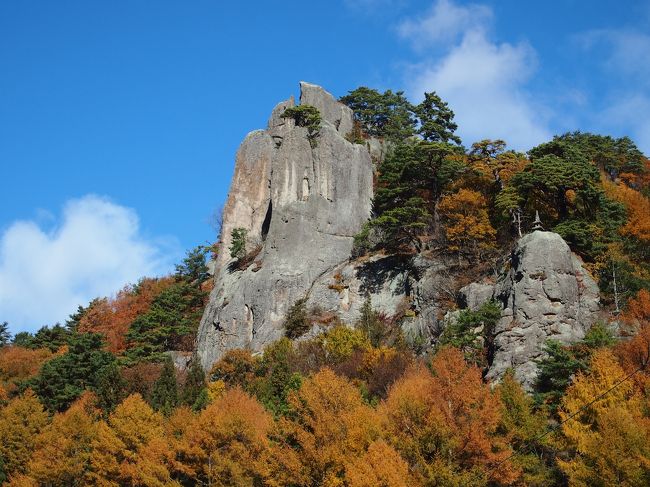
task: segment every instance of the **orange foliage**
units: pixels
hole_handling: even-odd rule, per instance
[[[26,466],[31,457],[34,450],[36,437],[48,422],[48,417],[37,397],[29,388],[23,395],[15,398],[9,402],[7,406],[0,410],[0,456],[3,460],[5,473],[9,475],[25,473]]]
[[[620,233],[625,236],[629,236],[638,239],[646,244],[650,243],[650,200],[637,191],[623,184],[618,184],[608,181],[603,177],[603,186],[608,196],[624,204],[628,213],[628,219],[625,225],[621,227]]]
[[[468,251],[475,255],[480,255],[480,251],[492,248],[495,243],[496,232],[489,220],[487,209],[487,201],[481,193],[466,189],[461,189],[456,193],[445,196],[441,199],[438,208],[439,215],[447,221],[445,229],[450,251]]]
[[[96,436],[99,411],[94,408],[95,397],[91,393],[86,393],[65,412],[56,414],[51,422],[36,438],[36,448],[28,466],[28,475],[40,485],[71,485],[88,484],[86,477],[88,471],[91,454],[91,445]]]
[[[623,368],[629,373],[643,366],[650,358],[650,292],[644,289],[640,291],[635,298],[628,301],[626,309],[621,316],[621,321],[635,335],[629,340],[620,342],[614,350]],[[648,392],[650,392],[650,371],[646,368],[641,374],[637,374],[634,378],[638,385]]]
[[[647,473],[650,466],[650,421],[643,412],[646,408],[641,404],[647,400],[632,382],[619,382],[626,375],[609,349],[600,349],[593,354],[589,374],[578,373],[576,378],[565,394],[559,414],[562,420],[572,417],[572,421],[563,421],[562,430],[571,455],[566,459],[558,459],[559,466],[569,479],[569,484],[577,486],[606,485],[647,485]],[[606,393],[598,401],[593,400]]]
[[[433,374],[421,367],[413,369],[409,372],[392,387],[386,401],[379,407],[390,442],[414,468],[419,467],[425,483],[433,485],[468,485],[476,482],[478,476],[486,483],[488,471],[501,462],[510,454],[507,437],[499,433],[501,403],[498,394],[491,391],[490,386],[483,383],[479,369],[466,363],[461,352],[450,347],[438,352],[433,358],[432,365]],[[492,480],[507,483],[516,479],[521,473],[507,460],[494,471]]]
[[[126,335],[130,325],[136,317],[148,311],[154,298],[173,283],[173,277],[158,279],[144,278],[136,287],[128,286],[118,292],[114,299],[104,298],[95,302],[79,321],[79,331],[83,333],[99,333],[106,337],[108,351],[118,354],[126,350]]]
[[[626,309],[622,315],[622,319],[629,324],[641,324],[644,322],[650,322],[650,291],[643,289],[641,289],[635,298],[630,300],[627,304]]]
[[[353,458],[346,468],[345,477],[346,485],[350,487],[409,487],[419,485],[419,483],[410,472],[408,464],[395,449],[381,439],[372,443],[365,454],[357,458]]]
[[[163,417],[152,409],[138,394],[133,394],[123,401],[110,416],[107,423],[102,421],[97,424],[97,432],[92,444],[92,451],[88,476],[92,483],[109,486],[128,485],[180,485],[172,481],[168,467],[171,462],[171,452],[168,444],[164,438]]]
[[[170,419],[172,430],[183,436],[174,445],[176,452],[174,466],[182,475],[188,477],[195,485],[253,485],[254,479],[259,478],[265,470],[264,459],[269,443],[268,436],[274,421],[258,401],[238,388],[234,388],[227,391],[212,403],[197,417],[193,418],[189,410],[180,410]]]
[[[294,483],[300,485],[341,485],[349,464],[367,452],[369,447],[380,435],[379,419],[375,411],[364,403],[358,389],[347,380],[336,375],[329,369],[323,369],[304,382],[299,390],[291,394],[289,401],[292,413],[279,421],[279,428],[282,434],[278,440],[279,446],[272,451],[272,485],[285,485]],[[353,465],[349,469],[356,470]]]
[[[26,380],[36,375],[43,364],[55,355],[47,349],[38,349],[34,350],[15,346],[8,346],[0,348],[0,385],[4,385],[7,393],[11,393],[15,388],[15,383]]]

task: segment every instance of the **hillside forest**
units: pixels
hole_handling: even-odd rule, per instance
[[[599,284],[603,317],[580,342],[567,346],[549,339],[533,391],[524,391],[510,371],[497,385],[484,381],[491,346],[479,330],[489,330],[500,317],[500,306],[490,301],[475,311],[461,310],[434,343],[428,345],[403,335],[400,325],[406,313],[381,314],[367,298],[358,321],[344,324],[336,315],[327,317],[327,331],[308,339],[302,336],[323,313],[298,300],[285,317],[286,336],[257,354],[241,349],[230,350],[208,371],[193,358],[196,334],[212,283],[208,264],[221,251],[245,261],[241,233],[228,250],[213,242],[190,250],[170,276],[142,279],[110,296],[84,303],[65,322],[11,335],[7,323],[0,323],[0,484],[11,486],[461,486],[650,486],[650,187],[650,161],[630,139],[576,132],[560,135],[523,153],[509,149],[504,140],[482,140],[465,147],[456,133],[453,110],[435,93],[426,93],[421,104],[411,104],[402,93],[360,87],[340,99],[354,111],[355,126],[346,139],[355,144],[381,143],[383,154],[375,159],[374,215],[355,238],[354,259],[374,254],[434,254],[450,257],[465,280],[498,272],[517,240],[532,229],[536,212],[545,228],[561,235]],[[288,115],[309,128],[310,143],[318,144],[319,112],[312,107],[298,107]],[[453,288],[446,307],[457,308]]]

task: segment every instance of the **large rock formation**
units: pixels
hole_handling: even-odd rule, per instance
[[[215,285],[199,329],[197,350],[203,366],[207,369],[227,350],[233,348],[248,348],[257,351],[283,335],[282,323],[288,308],[297,300],[307,296],[316,280],[350,258],[354,236],[369,217],[371,209],[373,170],[369,153],[364,146],[350,143],[344,137],[352,127],[352,112],[319,86],[301,82],[300,103],[314,106],[319,109],[323,120],[314,148],[307,137],[307,129],[296,126],[292,119],[280,117],[286,108],[294,106],[293,98],[279,104],[273,110],[267,129],[253,132],[246,137],[237,154],[234,178],[223,215],[221,251],[216,266]],[[236,269],[228,250],[231,244],[231,231],[236,228],[247,229],[247,251],[251,253],[251,264],[242,270]]]
[[[509,271],[503,275],[495,287],[494,296],[504,307],[501,319],[494,330],[494,355],[487,379],[499,379],[508,368],[514,368],[517,379],[528,389],[532,388],[537,372],[536,360],[542,356],[544,343],[550,338],[567,344],[580,340],[598,317],[599,305],[598,286],[584,269],[580,260],[572,252],[564,240],[555,232],[534,231],[521,239],[513,253],[509,265]]]
[[[296,125],[292,119],[281,117],[286,109],[295,105],[293,97],[273,108],[267,129],[249,133],[238,151],[232,185],[223,214],[222,242],[215,268],[215,285],[200,325],[197,352],[206,370],[230,348],[248,348],[257,352],[283,335],[283,322],[290,306],[304,297],[310,309],[320,308],[324,328],[328,317],[339,316],[344,323],[354,323],[367,296],[371,297],[374,308],[398,319],[406,336],[424,347],[434,344],[444,326],[457,291],[457,261],[448,256],[431,253],[413,256],[377,254],[351,260],[353,237],[370,216],[373,191],[373,162],[379,162],[386,148],[380,141],[369,140],[366,146],[349,143],[344,136],[353,128],[352,112],[320,87],[301,82],[300,103],[315,106],[324,120],[315,144],[309,142],[307,129]],[[461,289],[459,305],[474,310],[491,298],[503,305],[503,314],[492,335],[493,350],[488,379],[498,380],[508,367],[513,367],[522,383],[530,389],[537,371],[535,360],[542,356],[544,343],[551,338],[567,343],[578,341],[595,320],[599,309],[597,286],[559,235],[549,232],[535,231],[520,240],[497,284],[473,283]],[[247,230],[247,254],[243,265],[230,257],[231,232],[238,227]],[[308,336],[321,331],[318,318]]]

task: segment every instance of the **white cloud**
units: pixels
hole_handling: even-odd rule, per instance
[[[422,98],[424,92],[436,91],[454,110],[459,128],[458,132],[466,144],[485,138],[500,138],[505,140],[515,149],[525,150],[549,138],[550,134],[546,126],[547,109],[536,104],[524,87],[536,70],[536,54],[533,48],[526,43],[513,44],[493,42],[488,35],[492,14],[488,7],[479,5],[457,6],[447,0],[440,0],[431,8],[430,15],[419,21],[406,20],[400,24],[400,31],[419,45],[437,39],[459,37],[459,41],[453,43],[442,57],[424,60],[410,68],[407,81],[410,96],[415,99]]]
[[[635,81],[650,85],[650,35],[631,29],[609,29],[590,31],[579,36],[584,47],[593,51],[598,49],[598,54],[603,60],[605,67],[618,76],[633,77]]]
[[[601,96],[603,105],[593,118],[592,124],[602,132],[620,136],[629,135],[644,153],[650,153],[650,120],[647,115],[650,111],[650,35],[633,29],[605,29],[590,31],[579,36],[583,46],[590,54],[597,54],[602,67],[608,76],[604,78],[607,82]]]
[[[414,48],[421,49],[438,42],[452,42],[457,40],[460,35],[477,29],[482,30],[489,24],[493,16],[491,9],[485,5],[471,4],[459,6],[448,0],[439,0],[431,6],[430,10],[424,15],[415,19],[407,19],[401,22],[397,28],[398,34],[402,37],[410,40]]]
[[[116,204],[103,197],[90,195],[66,202],[60,222],[52,231],[44,230],[36,221],[16,221],[0,235],[0,320],[8,320],[13,331],[26,330],[32,331],[44,325],[62,321],[81,304],[85,304],[95,297],[109,295],[144,276],[158,275],[169,270],[169,262],[163,257],[162,248],[174,245],[170,242],[150,240],[141,235],[138,217],[134,210]]]
[[[634,93],[623,94],[617,98],[618,100],[609,105],[598,117],[605,132],[612,132],[612,134],[620,136],[627,135],[636,143],[640,150],[646,154],[650,154],[650,119],[647,114],[650,113],[650,95],[638,92]]]

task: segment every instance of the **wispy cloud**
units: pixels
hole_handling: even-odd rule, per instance
[[[415,49],[421,50],[439,42],[454,42],[467,32],[478,30],[483,31],[489,24],[493,18],[493,14],[490,8],[484,5],[476,4],[470,4],[463,6],[459,6],[448,0],[439,0],[431,6],[428,12],[416,18],[404,20],[398,24],[397,31],[400,36],[410,41]]]
[[[550,134],[543,115],[549,111],[546,107],[537,107],[525,85],[537,68],[536,54],[533,48],[525,42],[514,44],[494,42],[489,34],[493,17],[491,9],[484,5],[475,4],[460,6],[448,0],[439,0],[429,9],[428,13],[416,19],[405,19],[398,25],[398,31],[402,37],[409,39],[418,52],[424,52],[424,48],[438,41],[446,42],[447,46],[442,55],[433,58],[425,57],[419,62],[411,66],[406,81],[411,97],[415,99],[421,98],[424,92],[435,91],[448,102],[455,112],[460,134],[467,144],[485,138],[503,138],[516,149],[526,149],[547,139]]]
[[[645,153],[650,153],[650,92],[650,34],[629,28],[593,30],[579,35],[578,38],[585,52],[591,55],[597,54],[604,77],[608,80],[605,90],[600,95],[601,103],[596,111],[593,123],[598,129],[618,135],[630,135]]]
[[[635,83],[639,82],[650,87],[650,34],[632,29],[601,29],[589,31],[578,36],[584,48],[593,52],[597,49],[604,66],[614,74],[624,77],[632,77]]]
[[[44,229],[37,221],[15,221],[0,236],[0,321],[8,320],[13,331],[30,330],[65,319],[80,304],[85,304],[95,297],[112,294],[127,283],[134,282],[144,275],[157,275],[169,270],[170,264],[164,253],[174,256],[177,246],[172,239],[150,239],[142,235],[138,217],[134,210],[118,205],[103,197],[89,195],[82,198],[68,201],[56,226],[51,230]]]

